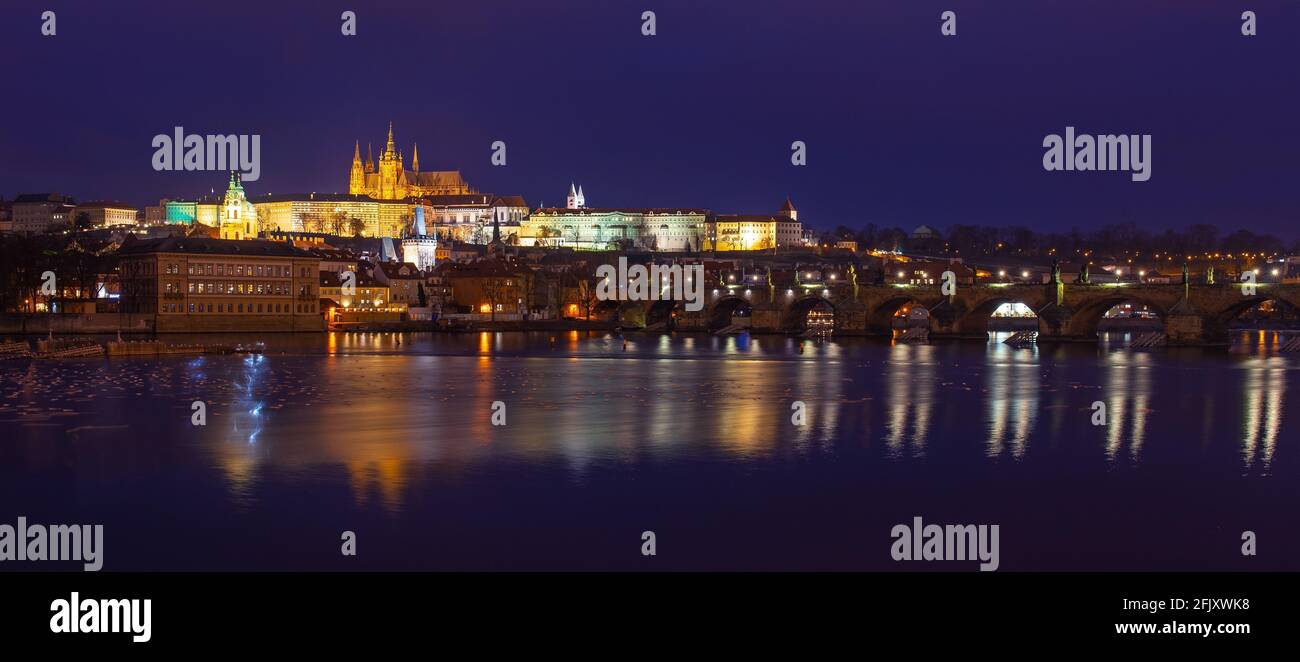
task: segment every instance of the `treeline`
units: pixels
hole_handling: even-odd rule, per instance
[[[936,228],[937,239],[914,239],[909,232],[897,227],[881,227],[871,224],[857,230],[841,225],[819,237],[823,243],[833,244],[838,241],[857,241],[860,248],[873,248],[881,250],[919,250],[969,256],[1018,255],[1029,257],[1067,256],[1091,251],[1091,257],[1162,254],[1198,256],[1208,253],[1300,254],[1300,240],[1287,242],[1271,234],[1262,234],[1242,229],[1223,234],[1214,225],[1196,224],[1181,231],[1152,232],[1130,222],[1106,225],[1090,233],[1074,228],[1066,232],[1042,233],[1023,226],[992,227],[956,224],[943,231]]]

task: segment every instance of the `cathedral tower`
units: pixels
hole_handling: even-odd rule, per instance
[[[354,195],[363,193],[365,186],[365,172],[359,152],[359,140],[354,147],[354,156],[351,167],[349,181],[349,193]]]
[[[380,158],[379,167],[379,197],[383,199],[397,199],[404,196],[397,191],[399,164],[394,142],[392,125],[390,121],[386,146]]]
[[[566,205],[568,209],[577,209],[585,207],[585,200],[579,188],[575,188],[574,184],[571,182],[570,190],[567,199]]]

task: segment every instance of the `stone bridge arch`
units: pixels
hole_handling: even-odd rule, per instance
[[[942,297],[936,296],[926,296],[924,293],[907,288],[893,290],[868,305],[866,325],[866,332],[875,335],[893,335],[892,321],[899,310],[908,305],[921,305],[928,310],[938,305],[942,301]]]
[[[1271,301],[1285,305],[1300,312],[1300,297],[1293,294],[1289,296],[1281,291],[1261,288],[1255,296],[1242,296],[1239,301],[1227,304],[1215,317],[1214,321],[1226,326],[1247,311],[1263,303]]]
[[[680,313],[684,308],[684,302],[675,300],[658,300],[647,303],[644,316],[645,326],[649,327],[661,324],[667,324],[671,322],[674,312]]]
[[[806,315],[819,305],[828,305],[835,315],[836,328],[840,327],[841,306],[837,306],[835,302],[828,297],[808,294],[797,298],[793,298],[783,306],[781,313],[781,331],[787,333],[796,333],[805,331]]]
[[[1106,313],[1116,306],[1129,302],[1141,304],[1151,310],[1160,318],[1162,325],[1167,323],[1169,311],[1177,302],[1162,301],[1154,297],[1144,296],[1139,292],[1110,288],[1109,290],[1078,304],[1073,308],[1068,328],[1068,335],[1084,338],[1096,338],[1098,326]]]
[[[988,329],[993,313],[1004,304],[1020,303],[1032,310],[1037,317],[1048,302],[1046,296],[1039,290],[1043,288],[997,288],[967,302],[958,301],[955,305],[959,307],[960,313],[954,325],[953,331],[956,335],[987,339]]]
[[[596,303],[591,310],[592,314],[596,319],[615,324],[624,328],[642,328],[646,326],[647,311],[651,302],[632,301],[604,300]]]
[[[714,331],[730,325],[732,316],[739,310],[748,309],[752,317],[754,304],[745,297],[733,294],[727,294],[718,297],[713,300],[707,309],[707,330]]]
[[[1230,324],[1237,318],[1252,308],[1266,302],[1271,301],[1288,307],[1300,313],[1300,293],[1295,290],[1285,290],[1276,286],[1263,286],[1258,289],[1255,295],[1243,296],[1240,288],[1235,287],[1231,288],[1236,296],[1226,302],[1213,314],[1206,316],[1203,334],[1210,340],[1223,344],[1231,341]]]

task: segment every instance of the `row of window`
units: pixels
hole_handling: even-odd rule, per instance
[[[249,283],[227,281],[213,282],[204,281],[196,282],[192,281],[187,283],[187,294],[228,294],[271,295],[287,296],[290,292],[290,286],[289,282]],[[165,293],[180,293],[180,287],[178,283],[167,282]]]
[[[255,314],[286,314],[290,312],[290,304],[272,303],[267,304],[239,303],[189,303],[188,312],[192,314],[203,313],[232,313]],[[315,313],[317,308],[316,304],[295,304],[294,312],[302,314]],[[163,304],[163,312],[172,313],[186,312],[185,304],[169,304]]]
[[[189,282],[185,293],[194,294],[289,296],[291,287],[288,282],[254,283],[245,283],[228,281],[214,282]],[[182,294],[179,283],[167,282],[164,290],[165,294]],[[311,295],[310,286],[303,285],[298,287],[297,294],[301,296]]]
[[[187,263],[187,275],[247,276],[254,277],[276,277],[287,278],[291,276],[292,271],[289,265],[279,265],[208,263]],[[164,270],[165,274],[180,274],[180,268],[179,263],[166,263]],[[301,277],[309,277],[308,268],[301,268]]]

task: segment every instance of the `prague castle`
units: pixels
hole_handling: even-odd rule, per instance
[[[420,172],[417,145],[413,148],[412,170],[405,169],[403,154],[395,149],[392,125],[390,121],[386,145],[377,166],[369,149],[366,161],[362,163],[358,141],[354,147],[354,155],[349,176],[349,193],[384,200],[397,200],[413,197],[471,194],[475,192],[457,170]]]

